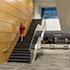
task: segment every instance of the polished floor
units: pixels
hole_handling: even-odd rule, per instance
[[[70,50],[44,50],[42,54],[40,55],[39,56],[36,61],[32,64],[16,63],[12,63],[4,64],[0,65],[0,70],[70,70],[70,53],[69,55],[70,51]]]

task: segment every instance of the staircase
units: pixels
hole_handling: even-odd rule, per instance
[[[19,42],[17,42],[15,47],[10,57],[9,58],[8,62],[21,62],[19,63],[23,62],[26,63],[30,63],[30,52],[29,48],[33,35],[37,25],[38,24],[42,23],[41,22],[41,20],[32,20],[32,22],[27,34],[27,36],[25,37],[23,42],[20,42],[20,37],[18,41]]]
[[[28,46],[30,45],[24,45],[26,46],[19,44],[20,45],[17,44],[12,53],[8,61],[9,62],[22,62],[29,63],[30,61],[30,52],[28,48],[30,48]]]

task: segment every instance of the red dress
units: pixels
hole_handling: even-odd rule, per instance
[[[20,29],[19,27],[20,34],[23,34],[25,29],[25,27],[24,26],[20,26]]]

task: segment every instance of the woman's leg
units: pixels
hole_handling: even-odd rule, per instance
[[[21,34],[21,43],[23,40],[23,34]]]

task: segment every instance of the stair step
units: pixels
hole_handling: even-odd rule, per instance
[[[28,46],[24,46],[18,45],[14,48],[24,48],[28,49],[30,47]]]
[[[30,54],[30,51],[14,51],[11,53],[17,53],[18,54],[19,53]]]
[[[22,62],[29,63],[30,63],[30,60],[26,60],[16,59],[9,59],[8,62],[17,62],[24,63]]]
[[[22,59],[27,60],[25,59],[30,59],[30,57],[28,56],[10,56],[10,59]]]
[[[16,54],[18,53],[12,53],[11,56],[30,56],[30,54],[26,54],[20,53]]]
[[[23,48],[14,48],[14,51],[29,51],[29,49]]]

